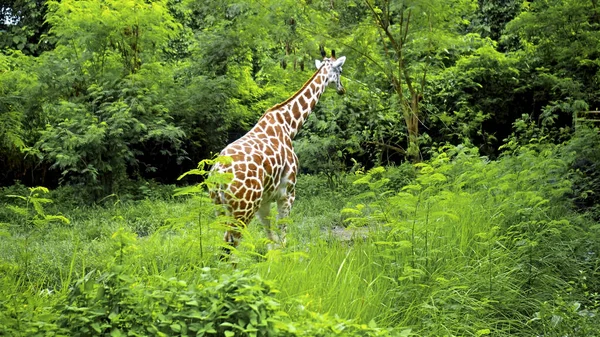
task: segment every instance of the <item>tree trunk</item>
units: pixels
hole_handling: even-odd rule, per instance
[[[417,93],[413,93],[411,99],[410,106],[405,107],[405,119],[407,127],[408,135],[407,153],[412,162],[420,162],[422,158],[421,156],[419,142],[419,122],[420,118],[419,103],[419,95]]]

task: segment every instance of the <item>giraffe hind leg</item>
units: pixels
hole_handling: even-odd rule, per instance
[[[226,231],[224,235],[224,240],[225,244],[221,249],[220,260],[225,261],[223,260],[228,260],[230,256],[233,249],[236,249],[239,244],[241,237],[241,232],[236,228],[233,225],[232,228]]]

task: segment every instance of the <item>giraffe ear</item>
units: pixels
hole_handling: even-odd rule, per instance
[[[317,69],[320,69],[322,65],[322,62],[319,60],[315,60],[315,64]]]
[[[346,59],[346,58],[347,57],[343,56],[334,61],[333,65],[331,66],[336,67],[341,67],[344,63]]]

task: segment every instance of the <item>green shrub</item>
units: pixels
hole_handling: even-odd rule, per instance
[[[598,229],[583,218],[570,211],[570,203],[567,197],[571,190],[568,161],[561,157],[561,147],[538,144],[517,147],[511,154],[494,161],[479,156],[477,149],[449,146],[439,149],[429,162],[416,164],[417,178],[396,192],[389,187],[389,175],[384,168],[373,168],[353,183],[364,186],[365,191],[355,197],[342,212],[350,225],[374,228],[369,239],[378,251],[368,253],[377,265],[384,266],[382,273],[397,285],[388,291],[395,304],[389,317],[396,324],[408,326],[425,335],[508,335],[533,333],[536,329],[526,321],[539,319],[547,331],[567,331],[569,327],[586,331],[596,325],[598,308],[594,302],[597,298],[597,266],[589,259],[598,253],[598,245],[591,244],[598,235]],[[563,318],[584,313],[588,318],[553,324],[553,311],[560,312]],[[589,278],[584,285],[577,281],[582,270]],[[578,302],[578,310],[566,310]]]
[[[571,176],[573,183],[573,188],[572,195],[575,206],[581,211],[587,212],[593,216],[596,220],[600,219],[600,178],[600,134],[597,129],[590,129],[582,128],[577,131],[572,139],[566,144],[562,150],[564,156],[569,162],[572,169]]]
[[[271,284],[247,272],[235,272],[218,277],[208,268],[204,268],[195,280],[188,282],[169,275],[155,276],[145,279],[121,273],[117,270],[103,273],[96,271],[91,272],[77,282],[67,297],[67,303],[61,307],[58,326],[69,331],[70,336],[179,336],[367,336],[383,335],[387,331],[372,326],[365,326],[317,315],[306,313],[302,321],[295,322],[283,311],[272,295],[276,292]]]
[[[51,294],[47,294],[45,298],[36,297],[29,293],[24,294],[21,290],[14,287],[14,283],[6,276],[0,278],[0,282],[4,285],[0,290],[0,336],[23,337],[62,336],[68,335],[68,331],[59,327],[56,323],[58,316],[58,311],[53,307],[52,303]],[[3,268],[0,265],[0,272],[4,272]]]

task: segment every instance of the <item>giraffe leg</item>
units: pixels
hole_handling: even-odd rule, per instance
[[[292,205],[295,199],[295,194],[293,190],[287,194],[285,198],[278,200],[277,204],[278,210],[277,220],[279,232],[279,243],[284,247],[286,243],[286,239],[287,225],[284,221],[279,221],[287,217],[288,217],[291,210]]]
[[[275,242],[275,240],[271,226],[271,222],[269,217],[271,208],[271,203],[269,202],[263,202],[258,210],[256,214],[257,217],[263,225],[267,236],[268,240],[272,242]],[[269,242],[269,249],[271,248]]]
[[[233,228],[226,231],[224,235],[225,246],[223,246],[222,251],[220,257],[221,260],[227,260],[231,254],[231,251],[238,246],[241,238],[241,232],[237,228]]]

